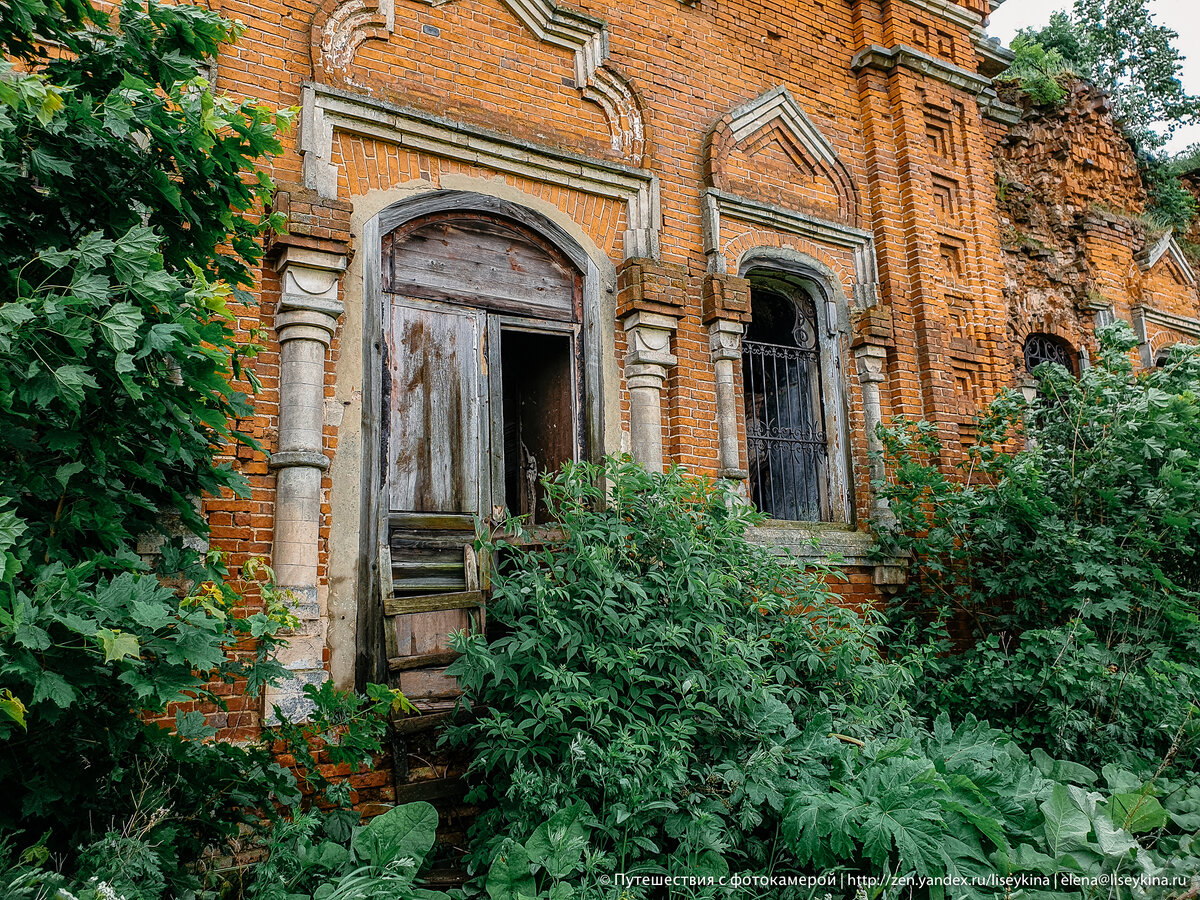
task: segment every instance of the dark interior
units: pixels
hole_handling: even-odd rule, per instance
[[[544,471],[553,470],[574,457],[575,430],[572,404],[571,339],[566,334],[504,330],[501,339],[501,366],[503,386],[505,497],[508,510],[517,515],[530,515],[531,525],[548,521],[543,492],[538,480]]]

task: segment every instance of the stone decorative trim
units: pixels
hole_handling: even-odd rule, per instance
[[[851,69],[858,73],[872,69],[887,73],[897,69],[906,69],[975,96],[985,116],[1010,125],[1020,121],[1020,110],[1000,101],[990,79],[980,74],[937,58],[929,54],[906,45],[897,45],[889,49],[879,45],[870,45],[857,53],[851,61]]]
[[[339,295],[339,278],[347,263],[346,254],[285,245],[273,260],[280,275],[282,291],[273,321],[280,345],[279,418],[278,450],[270,457],[270,467],[276,472],[276,486],[272,562],[280,587],[286,591],[302,624],[278,654],[279,661],[291,672],[288,680],[265,693],[268,712],[277,706],[289,720],[305,719],[312,707],[303,694],[304,684],[318,684],[325,679],[323,652],[328,621],[321,613],[318,588],[319,549],[321,514],[321,477],[331,464],[324,452],[325,399],[324,394],[326,354],[344,307]]]
[[[1147,272],[1154,268],[1163,257],[1169,255],[1170,259],[1175,262],[1189,285],[1195,285],[1197,281],[1195,271],[1175,238],[1173,229],[1168,229],[1161,239],[1145,252],[1137,257],[1138,264],[1142,271]]]
[[[863,411],[866,441],[870,459],[869,468],[872,482],[871,493],[871,518],[876,524],[891,525],[895,519],[886,500],[878,494],[875,485],[885,478],[884,464],[881,456],[883,447],[876,430],[883,420],[880,396],[880,387],[887,379],[887,351],[885,347],[871,344],[862,344],[854,348],[863,400]]]
[[[328,469],[330,465],[329,459],[323,452],[315,451],[283,451],[271,453],[268,463],[269,468],[274,469],[288,468],[294,466],[305,466],[314,467],[323,471]]]
[[[739,417],[738,400],[735,387],[735,367],[741,360],[741,343],[744,327],[741,322],[717,319],[709,324],[710,351],[715,371],[717,425],[719,444],[719,475],[724,478],[746,480],[749,476],[748,471],[740,467],[740,457],[741,451],[738,430]]]
[[[1153,324],[1168,328],[1195,339],[1200,340],[1200,319],[1186,317],[1145,306],[1137,306],[1132,308],[1134,330],[1143,343],[1147,342],[1146,324]]]
[[[334,131],[381,140],[415,151],[425,152],[492,170],[627,203],[624,258],[657,258],[661,219],[658,178],[652,171],[556,150],[334,88],[309,83],[302,90],[299,148],[302,153],[304,184],[328,199],[337,197],[337,169],[331,162]]]
[[[873,566],[880,562],[874,555],[876,540],[871,533],[815,523],[802,523],[794,522],[782,523],[770,522],[751,529],[748,534],[751,540],[779,548],[799,558],[826,561],[832,555],[840,556],[846,565],[857,566]]]
[[[993,77],[997,76],[1010,67],[1015,59],[1015,53],[996,39],[989,37],[981,30],[972,37],[976,53],[984,60],[980,67],[981,71]]]
[[[968,29],[982,29],[983,15],[957,5],[953,0],[904,0],[910,5],[921,9]]]
[[[735,147],[747,145],[753,137],[774,127],[800,159],[806,159],[833,184],[839,199],[839,213],[852,223],[857,221],[857,199],[853,181],[833,146],[806,114],[784,86],[780,85],[733,110],[717,121],[706,137],[703,150],[705,185],[723,191],[728,189],[724,174],[724,160]]]
[[[671,338],[677,327],[677,319],[672,316],[636,311],[622,319],[622,326],[626,336],[628,349],[625,361],[624,374],[630,398],[630,433],[632,456],[650,471],[662,472],[664,459],[663,448],[662,395],[669,370],[679,361],[671,351]]]
[[[798,211],[763,203],[709,188],[702,197],[705,251],[709,260],[709,272],[715,274],[727,274],[728,266],[721,237],[722,219],[730,219],[800,236],[815,242],[850,249],[854,252],[855,265],[854,304],[856,308],[867,308],[876,305],[878,293],[878,279],[873,235],[868,231],[815,217]]]
[[[604,21],[546,0],[504,0],[506,6],[539,41],[573,52],[575,84],[584,98],[600,106],[608,120],[613,150],[630,159],[640,159],[645,149],[645,117],[640,99],[609,61],[609,31]],[[362,44],[371,39],[386,40],[395,28],[394,0],[343,0],[331,6],[331,0],[314,17],[311,48],[314,77],[323,76],[354,85],[351,74],[355,55]],[[446,0],[421,0],[432,6],[439,6]]]

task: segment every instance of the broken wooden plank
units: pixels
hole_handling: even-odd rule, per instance
[[[484,594],[480,591],[463,591],[398,598],[385,598],[384,603],[385,616],[402,615],[420,612],[429,612],[480,607],[484,606]]]
[[[435,653],[431,653],[415,656],[402,656],[394,658],[388,660],[389,670],[393,672],[403,671],[425,667],[447,666],[461,656],[459,652],[452,650],[447,650]]]

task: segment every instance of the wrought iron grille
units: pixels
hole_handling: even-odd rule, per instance
[[[777,294],[771,298],[756,297],[754,316],[755,325],[769,317],[759,315],[764,302],[774,305],[782,300],[793,311],[794,324],[790,329],[776,327],[763,334],[764,329],[752,327],[743,344],[743,380],[746,409],[749,486],[752,500],[770,517],[783,520],[818,521],[828,518],[827,449],[822,401],[822,378],[815,312],[807,298],[791,298]],[[752,339],[758,337],[772,337],[772,341]]]
[[[1039,333],[1028,335],[1024,347],[1024,354],[1026,369],[1031,372],[1039,365],[1046,362],[1053,362],[1061,365],[1073,373],[1074,367],[1070,354],[1065,345],[1055,337]]]

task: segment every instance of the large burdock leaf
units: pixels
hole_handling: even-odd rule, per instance
[[[434,807],[428,803],[421,801],[398,806],[371,820],[355,835],[354,846],[356,853],[378,868],[383,868],[395,860],[410,858],[419,867],[433,846],[438,819],[438,815]]]
[[[531,871],[529,858],[524,846],[510,839],[504,842],[499,853],[491,865],[486,882],[486,890],[491,900],[519,900],[524,897],[533,898],[538,892]]]
[[[1056,859],[1065,853],[1078,849],[1086,845],[1091,826],[1090,818],[1073,801],[1067,788],[1063,784],[1056,783],[1050,798],[1041,803],[1040,807],[1045,819],[1044,828],[1049,854]]]
[[[1114,825],[1135,834],[1143,833],[1155,830],[1165,825],[1170,817],[1155,797],[1140,793],[1117,793],[1110,800],[1107,808]]]
[[[549,820],[538,827],[525,845],[530,862],[543,866],[551,878],[562,879],[581,868],[583,852],[587,845],[587,831],[580,818],[586,807],[584,803],[577,803],[555,813]]]

